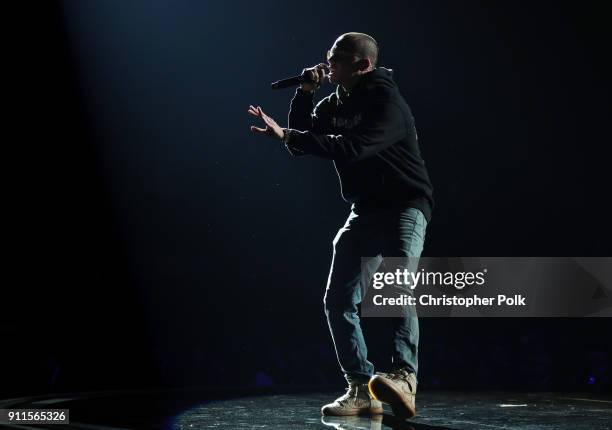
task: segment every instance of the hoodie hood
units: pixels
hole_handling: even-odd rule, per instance
[[[343,85],[338,84],[336,90],[336,95],[339,101],[341,102],[351,97],[356,93],[369,90],[375,87],[382,86],[390,88],[393,88],[397,86],[393,78],[393,69],[382,67],[377,67],[371,71],[362,75],[358,82],[356,84],[350,91],[345,91],[342,86]]]

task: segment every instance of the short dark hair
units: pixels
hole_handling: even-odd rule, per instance
[[[343,34],[336,39],[336,44],[338,48],[344,51],[348,51],[353,53],[357,56],[364,58],[369,58],[372,64],[372,67],[376,67],[378,60],[379,51],[378,44],[374,38],[368,34],[356,32],[349,32]]]

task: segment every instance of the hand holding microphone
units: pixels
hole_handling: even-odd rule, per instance
[[[320,63],[313,67],[303,69],[302,74],[306,74],[311,82],[305,82],[300,85],[300,88],[305,91],[311,92],[317,89],[328,79],[328,74],[329,68],[325,63]]]
[[[281,89],[297,85],[301,85],[301,89],[312,92],[323,84],[327,78],[327,74],[329,71],[329,66],[323,62],[313,67],[303,69],[302,74],[274,82],[270,85],[274,89]]]

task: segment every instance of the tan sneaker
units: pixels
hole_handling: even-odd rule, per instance
[[[321,409],[322,415],[335,416],[342,416],[368,414],[383,414],[383,408],[381,402],[371,397],[367,382],[360,384],[350,384],[345,393],[333,402],[325,405]]]
[[[368,384],[369,390],[371,394],[374,398],[390,405],[395,416],[402,419],[413,418],[416,414],[415,398],[417,386],[416,375],[404,369],[398,369],[388,373],[377,372],[370,380]]]

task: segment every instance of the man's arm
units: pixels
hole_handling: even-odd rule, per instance
[[[290,108],[288,116],[288,128],[307,131],[312,131],[312,120],[311,116],[313,109],[313,105],[314,91],[307,91],[297,88],[293,97],[290,103]]]
[[[327,128],[327,124],[328,120],[325,105],[328,101],[327,98],[320,101],[313,110],[313,105],[314,91],[305,91],[298,87],[294,96],[291,101],[287,128],[290,129],[305,131],[311,131],[317,133],[323,133]],[[307,155],[308,154],[296,148],[286,146],[289,152],[295,156]]]
[[[310,154],[324,158],[352,162],[361,160],[372,156],[402,139],[406,134],[408,130],[403,111],[398,104],[387,96],[381,94],[371,102],[363,113],[362,121],[353,129],[338,135],[318,133],[314,130],[303,131],[290,128],[286,131],[285,143],[290,152],[294,151],[301,155]]]

